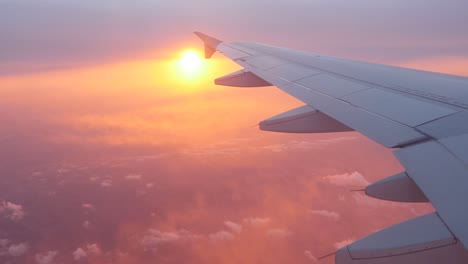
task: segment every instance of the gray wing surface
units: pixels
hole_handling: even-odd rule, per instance
[[[436,212],[397,225],[373,234],[339,250],[336,255],[336,263],[374,264],[399,263],[468,263],[468,204],[468,155],[468,78],[342,59],[250,42],[223,42],[203,34],[195,32],[204,41],[207,59],[217,50],[241,66],[243,70],[215,80],[218,85],[246,87],[275,86],[305,103],[305,105],[261,122],[259,127],[263,130],[291,133],[313,133],[338,132],[355,130],[385,146],[394,149],[394,153],[406,170],[398,175],[391,176],[366,188],[366,194],[379,199],[403,202],[431,202]]]

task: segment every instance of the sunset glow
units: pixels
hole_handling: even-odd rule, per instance
[[[276,87],[246,88],[216,86],[213,80],[244,69],[241,65],[227,58],[228,52],[217,52],[205,60],[203,42],[191,32],[200,31],[228,43],[249,41],[338,57],[468,76],[468,1],[332,1],[328,0],[306,1],[95,1],[23,0],[19,1],[0,1],[0,237],[0,263],[37,264],[151,264],[155,263],[226,264],[284,264],[334,264],[334,256],[318,261],[319,257],[335,251],[338,247],[400,222],[434,211],[430,204],[406,204],[381,201],[351,190],[364,189],[367,185],[405,170],[391,151],[356,132],[321,134],[295,134],[260,131],[256,123],[306,104]]]
[[[192,50],[188,50],[183,53],[182,56],[179,61],[179,67],[180,73],[184,79],[195,79],[199,77],[203,72],[204,68],[204,64],[200,54]]]

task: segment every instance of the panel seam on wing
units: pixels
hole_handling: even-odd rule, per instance
[[[417,97],[424,98],[431,101],[440,103],[454,107],[459,107],[464,109],[468,109],[467,105],[456,102],[451,102],[444,100],[439,99],[435,99],[433,94],[422,94],[414,93],[410,91],[406,91],[410,88],[403,88],[407,90],[400,89],[397,87],[393,87],[385,86],[375,83],[358,79],[342,74],[320,68],[315,66],[311,66],[306,64],[289,59],[285,58],[281,56],[275,55],[269,52],[260,52],[263,54],[267,54],[267,55],[282,59],[291,63],[294,63],[303,67],[314,69],[322,72],[323,73],[327,73],[335,76],[339,76],[343,78],[348,79],[360,83],[362,83],[374,86],[378,88],[389,90],[396,92],[403,93],[407,95],[415,96]]]

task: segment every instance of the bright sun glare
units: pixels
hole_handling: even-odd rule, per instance
[[[196,52],[192,50],[188,50],[183,53],[181,58],[179,62],[180,68],[186,77],[188,77],[192,78],[196,75],[200,74],[202,69],[202,61],[203,63],[201,56]]]

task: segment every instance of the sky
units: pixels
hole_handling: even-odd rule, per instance
[[[0,0],[0,196],[0,263],[74,263],[222,263],[333,263],[333,257],[318,262],[318,258],[373,232],[433,210],[429,205],[400,204],[375,200],[353,191],[375,181],[400,172],[402,168],[390,151],[355,132],[331,134],[282,134],[259,131],[256,123],[302,104],[276,88],[240,89],[213,86],[213,79],[238,70],[239,66],[218,54],[211,60],[202,62],[197,73],[192,75],[183,72],[180,58],[186,49],[202,53],[202,44],[191,32],[201,31],[227,41],[254,41],[341,57],[468,76],[468,2],[460,0],[421,1],[322,0],[310,1],[175,1],[121,1]]]

